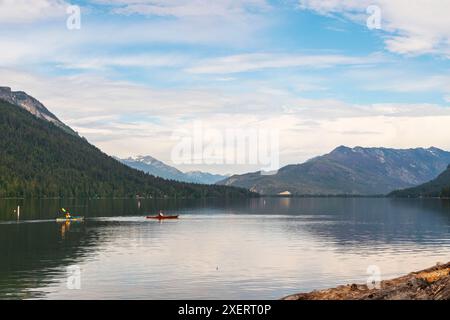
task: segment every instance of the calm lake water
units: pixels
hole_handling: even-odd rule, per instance
[[[277,299],[289,294],[355,282],[366,283],[368,266],[377,265],[384,279],[432,266],[437,262],[450,262],[450,202],[442,200],[310,198],[264,198],[228,202],[218,201],[84,200],[44,200],[38,201],[0,200],[0,298],[93,299]],[[55,223],[54,218],[59,207],[69,207],[73,213],[88,217],[84,223]],[[182,215],[178,221],[147,221],[143,216],[156,213],[159,209]],[[77,290],[68,290],[68,269],[74,266],[79,267],[81,288]],[[12,210],[21,204],[21,219],[18,223]]]

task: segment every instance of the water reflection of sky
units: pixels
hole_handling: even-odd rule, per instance
[[[184,214],[179,221],[147,221],[141,216],[129,216],[123,215],[93,218],[82,224],[62,226],[52,222],[15,224],[0,224],[0,237],[18,240],[7,245],[1,240],[2,260],[0,266],[0,296],[9,290],[28,293],[23,297],[72,298],[134,298],[138,299],[203,298],[241,299],[252,298],[278,298],[287,294],[353,282],[365,282],[367,266],[377,264],[386,278],[427,267],[437,262],[450,260],[449,217],[449,204],[438,200],[417,200],[403,201],[387,199],[318,199],[256,199],[240,205],[188,206],[180,210]],[[82,271],[82,289],[78,291],[66,290],[65,266],[79,264]]]

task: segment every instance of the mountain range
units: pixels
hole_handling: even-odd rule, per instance
[[[204,184],[214,184],[219,181],[223,180],[229,176],[214,174],[198,171],[183,172],[156,159],[150,156],[137,156],[135,157],[129,157],[124,159],[116,158],[119,161],[132,168],[166,179],[185,182]]]
[[[155,197],[231,197],[252,196],[256,193],[271,195],[283,194],[290,195],[384,195],[413,197],[450,196],[450,153],[434,147],[428,148],[402,149],[350,147],[341,146],[329,153],[309,160],[304,163],[285,166],[272,175],[267,175],[257,172],[227,177],[201,172],[183,172],[149,156],[141,156],[124,159],[115,159],[102,152],[61,121],[38,100],[21,91],[13,91],[8,87],[0,87],[0,197],[128,197],[132,196]]]
[[[9,197],[126,197],[167,198],[245,197],[254,195],[246,190],[215,185],[211,186],[170,181],[130,168],[102,152],[63,123],[37,100],[23,92],[13,92],[8,88],[2,88],[0,99],[0,198]]]
[[[390,194],[391,197],[441,197],[450,198],[450,165],[447,169],[436,178],[428,182],[418,186],[411,188],[400,190],[395,191]]]
[[[435,178],[446,169],[450,162],[450,153],[433,147],[426,149],[422,148],[410,149],[369,148],[358,147],[351,148],[343,146],[337,148],[328,154],[314,158],[301,164],[289,165],[282,168],[274,175],[264,175],[259,172],[231,176],[217,184],[246,188],[252,191],[268,195],[284,194],[301,195],[384,195],[395,190],[413,187],[427,182]]]

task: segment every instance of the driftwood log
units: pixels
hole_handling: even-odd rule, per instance
[[[291,295],[282,299],[285,300],[446,300],[450,299],[450,262],[446,264],[438,264],[431,268],[421,271],[411,273],[405,276],[389,280],[382,281],[379,289],[369,289],[367,285],[355,284],[339,286],[335,288]]]

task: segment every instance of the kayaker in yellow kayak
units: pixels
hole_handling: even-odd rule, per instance
[[[71,214],[67,211],[65,211],[67,210],[63,208],[61,209],[65,215],[66,220],[67,219],[70,219],[71,218]]]

